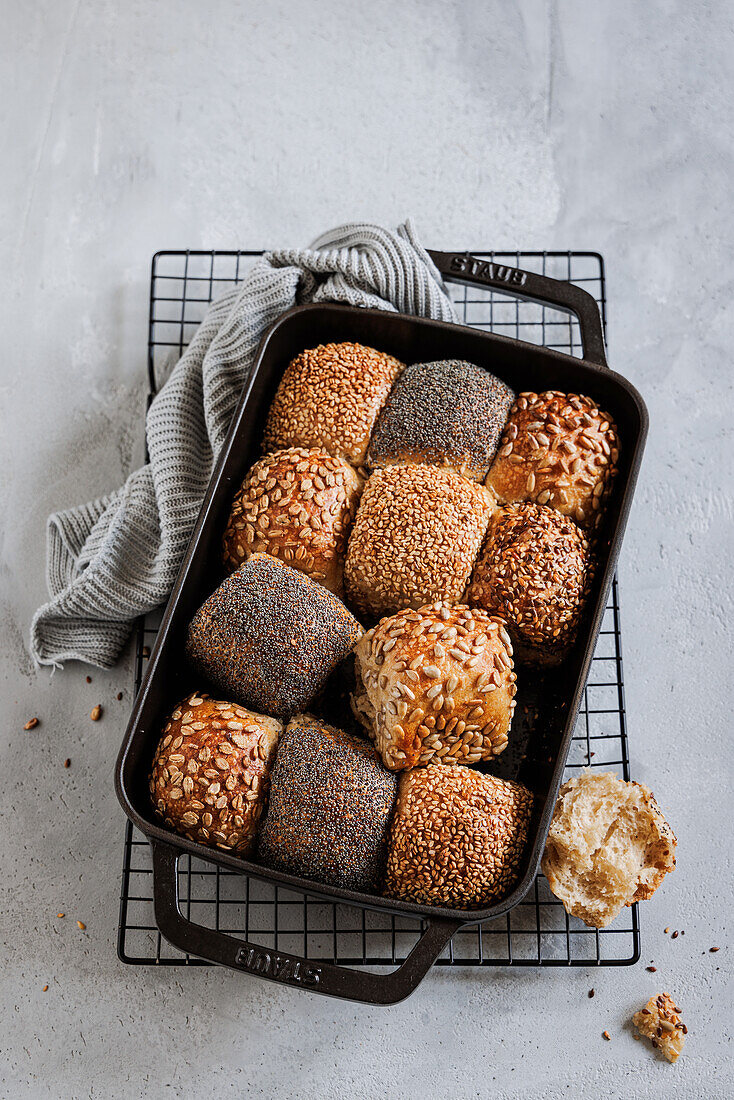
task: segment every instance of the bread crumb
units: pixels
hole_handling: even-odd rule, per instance
[[[645,1007],[633,1015],[632,1022],[642,1036],[649,1039],[655,1049],[659,1049],[669,1062],[674,1063],[682,1051],[688,1028],[681,1021],[679,1011],[669,993],[665,992],[650,998]]]

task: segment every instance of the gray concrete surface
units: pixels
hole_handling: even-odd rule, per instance
[[[3,5],[2,326],[0,463],[2,492],[2,831],[0,837],[0,1094],[5,1097],[567,1097],[723,1097],[732,1095],[728,919],[732,904],[730,846],[732,451],[732,3],[602,2],[300,2],[31,0]],[[679,834],[679,868],[642,912],[644,960],[632,970],[433,972],[409,1002],[375,1011],[320,999],[230,973],[124,968],[114,955],[123,825],[110,778],[130,702],[131,662],[106,675],[73,664],[53,675],[33,671],[25,647],[31,613],[44,598],[44,523],[47,512],[113,489],[140,458],[149,257],[162,247],[249,247],[301,243],[338,221],[359,217],[393,224],[413,213],[426,242],[436,247],[592,248],[608,259],[610,356],[650,403],[652,433],[620,570],[633,774],[651,784]],[[629,1015],[660,988],[679,999],[691,1030],[685,1056],[672,1068],[631,1037]],[[97,701],[106,707],[100,724],[88,719]],[[662,933],[665,926],[686,929],[675,942]],[[30,734],[22,726],[34,714],[42,723]]]

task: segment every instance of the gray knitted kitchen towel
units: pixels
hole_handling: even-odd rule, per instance
[[[108,669],[116,662],[135,618],[163,603],[171,590],[207,486],[214,461],[222,445],[242,387],[248,380],[262,333],[283,311],[303,302],[334,301],[444,320],[457,319],[439,274],[408,221],[394,233],[373,225],[351,224],[324,234],[309,249],[271,251],[255,264],[240,285],[230,290],[212,305],[164,387],[152,402],[145,425],[150,462],[130,475],[124,486],[105,498],[49,516],[47,531],[47,583],[51,599],[35,613],[31,626],[30,653],[39,665],[56,665],[73,658]]]

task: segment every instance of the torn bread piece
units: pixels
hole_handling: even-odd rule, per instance
[[[668,992],[664,992],[650,998],[645,1007],[633,1015],[632,1021],[642,1037],[649,1038],[654,1048],[659,1049],[669,1062],[674,1063],[681,1054],[687,1033],[687,1028],[680,1018],[680,1011]]]
[[[613,773],[595,773],[587,769],[560,788],[541,866],[551,889],[569,914],[577,916],[592,927],[603,928],[611,923],[623,907],[651,897],[667,873],[675,868],[676,838],[649,789],[642,783],[622,781]]]

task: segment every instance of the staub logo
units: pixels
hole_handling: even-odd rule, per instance
[[[269,952],[255,948],[240,948],[236,954],[235,961],[236,965],[263,976],[287,983],[315,986],[320,983],[321,968],[313,966],[304,966],[301,962],[286,956]]]
[[[477,278],[492,281],[500,281],[516,286],[521,286],[526,282],[527,273],[521,270],[487,261],[480,260],[471,256],[455,255],[451,261],[451,270],[459,274],[470,274]]]

